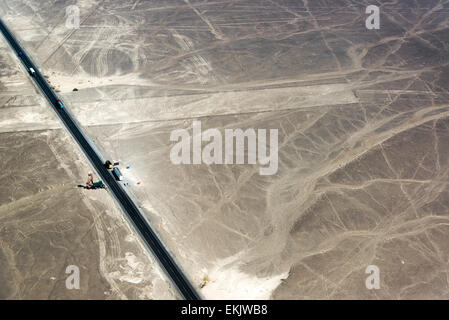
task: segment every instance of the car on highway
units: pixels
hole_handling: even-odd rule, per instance
[[[19,57],[22,57],[23,56],[23,52],[21,51],[18,52]]]
[[[35,70],[33,68],[29,68],[29,72],[32,77],[34,77],[36,74]]]
[[[63,102],[59,99],[57,99],[57,102],[59,106],[61,109],[65,107],[64,106]]]

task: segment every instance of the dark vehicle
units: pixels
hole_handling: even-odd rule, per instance
[[[64,108],[64,105],[60,99],[57,99],[58,104],[61,109]]]
[[[112,169],[113,167],[113,163],[112,165],[111,161],[107,160],[106,162],[105,160],[104,166],[108,169]]]

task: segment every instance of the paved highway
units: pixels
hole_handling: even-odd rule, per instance
[[[184,298],[188,300],[200,300],[200,296],[193,287],[190,282],[175,262],[171,256],[135,204],[103,164],[102,158],[96,153],[94,149],[78,126],[76,122],[66,110],[65,108],[60,108],[57,100],[58,98],[37,68],[31,60],[26,54],[2,20],[0,18],[0,29],[7,41],[17,54],[21,53],[20,58],[27,69],[32,68],[36,71],[34,78],[36,83],[47,98],[65,125],[90,161],[98,173],[115,197],[144,240],[157,258]]]

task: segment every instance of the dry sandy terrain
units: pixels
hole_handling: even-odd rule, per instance
[[[220,1],[168,0],[73,1],[7,0],[0,7],[0,12],[86,129],[106,155],[132,167],[123,171],[131,182],[142,181],[141,185],[131,184],[130,188],[165,241],[197,285],[206,275],[211,279],[201,291],[207,298],[237,298],[314,299],[363,298],[370,299],[449,298],[448,262],[449,258],[449,159],[449,46],[449,1],[381,1],[381,29],[368,31],[365,27],[367,1],[334,1],[242,0]],[[182,128],[190,130],[194,119],[201,119],[203,128],[279,129],[279,169],[274,176],[261,176],[255,165],[173,165],[170,160],[170,132]],[[81,28],[72,30],[65,27],[65,7],[74,2],[80,7]],[[381,277],[380,290],[368,290],[365,286],[367,265],[378,265]]]
[[[156,263],[147,253],[105,190],[86,190],[77,187],[84,184],[90,170],[85,159],[59,122],[47,103],[31,82],[2,37],[0,41],[0,131],[0,226],[0,299],[172,299],[177,297]],[[66,289],[66,268],[70,265],[78,266],[80,273],[80,289]]]

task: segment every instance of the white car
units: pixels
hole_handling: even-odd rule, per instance
[[[29,71],[30,75],[34,77],[36,73],[34,69],[33,68],[29,68]]]

